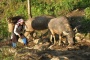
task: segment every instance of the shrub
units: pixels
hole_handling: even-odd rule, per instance
[[[8,37],[8,33],[7,26],[7,22],[3,19],[1,20],[0,21],[1,22],[0,25],[1,23],[0,28],[0,37],[4,38],[7,37]]]
[[[85,17],[88,19],[90,19],[90,7],[88,7],[84,10],[85,14]]]
[[[78,0],[77,5],[76,9],[77,8],[85,8],[90,6],[90,0]]]
[[[84,19],[83,18],[82,24],[83,32],[90,32],[90,26],[89,28],[90,22],[90,7],[88,7],[84,10],[85,14]]]

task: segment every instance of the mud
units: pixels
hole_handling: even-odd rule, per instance
[[[40,47],[36,49],[32,48],[31,49],[27,48],[21,49],[22,50],[18,52],[17,56],[20,58],[19,56],[22,56],[21,59],[24,60],[22,59],[27,60],[90,60],[90,44],[88,43],[84,43],[86,42],[82,43],[77,43],[77,44],[72,47],[74,48],[67,48],[66,46],[62,47],[64,46],[53,45],[53,47],[52,48],[48,48],[51,46],[49,44],[45,45],[43,44],[39,45],[41,44],[37,44],[37,48],[38,46]],[[44,49],[43,47],[42,49],[43,45],[44,47]],[[45,46],[49,46],[47,47],[45,47]],[[26,55],[21,55],[24,54]],[[27,51],[27,55],[26,53]],[[23,57],[25,58],[22,58]],[[28,59],[25,59],[26,58]]]
[[[18,42],[18,44],[17,48],[12,48],[10,44],[11,43],[7,43],[4,45],[3,43],[5,43],[4,41],[2,44],[2,46],[0,46],[0,52],[2,52],[2,54],[5,58],[5,56],[10,56],[8,57],[13,56],[15,57],[12,59],[17,60],[90,60],[90,43],[84,41],[82,42],[76,42],[74,46],[72,48],[68,48],[67,45],[61,46],[57,45],[59,44],[53,45],[51,44],[47,38],[43,38],[45,39],[40,39],[42,40],[37,42],[39,43],[36,43],[32,40],[31,42],[30,40],[27,46],[25,46],[22,44]],[[9,46],[7,47],[3,47],[5,46]]]

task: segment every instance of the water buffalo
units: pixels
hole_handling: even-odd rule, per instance
[[[71,26],[70,26],[67,18],[63,16],[62,16],[60,17],[59,17],[51,19],[49,23],[48,22],[48,27],[51,32],[52,35],[51,36],[50,40],[52,43],[52,36],[54,39],[54,45],[56,43],[55,36],[55,34],[58,34],[59,36],[59,45],[61,45],[61,40],[62,36],[66,36],[67,40],[70,46],[71,45],[74,43],[73,40],[73,32]]]
[[[48,24],[51,19],[55,17],[49,16],[38,16],[38,17],[27,19],[29,20],[25,21],[26,29],[26,31],[24,35],[27,36],[29,35],[27,34],[31,34],[30,33],[36,30],[41,30],[48,29]]]

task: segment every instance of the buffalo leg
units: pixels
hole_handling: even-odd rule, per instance
[[[69,42],[68,46],[72,46],[74,43],[73,38],[69,36],[67,36],[68,44]]]
[[[56,44],[55,35],[53,35],[54,41],[54,46]]]
[[[61,38],[62,38],[60,33],[59,38],[59,45],[61,45],[61,40],[62,42]]]
[[[52,36],[54,39],[54,45],[56,43],[55,36],[53,30],[50,30],[52,35],[51,34],[50,40],[52,43]]]
[[[50,37],[50,41],[52,44],[52,34]]]

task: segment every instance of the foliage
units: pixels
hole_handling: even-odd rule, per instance
[[[26,19],[27,17],[27,13],[26,4],[24,3],[27,3],[23,1],[25,0],[7,0],[9,1],[5,0],[2,0],[2,2],[0,2],[0,9],[1,7],[0,11],[1,15],[0,16],[0,36],[1,34],[0,38],[4,37],[2,38],[8,37],[9,32],[8,34],[8,28],[6,19],[12,16],[16,16],[20,15],[25,17]]]
[[[77,8],[85,8],[90,6],[90,0],[78,0],[77,5],[76,9]]]
[[[90,26],[89,28],[90,24],[90,19],[86,19],[86,17],[82,22],[82,29],[84,30],[81,30],[85,33],[86,33],[90,32]]]
[[[33,17],[41,15],[52,15],[56,16],[65,15],[75,9],[85,9],[86,17],[87,18],[89,18],[90,16],[90,12],[89,14],[90,10],[90,6],[89,8],[90,2],[90,0],[31,0],[31,12]],[[6,18],[13,16],[21,15],[21,16],[25,17],[26,20],[28,18],[27,9],[27,0],[7,0],[9,1],[5,0],[1,0],[3,1],[0,1],[0,35],[3,36],[7,37],[8,36],[7,25]]]
[[[90,32],[90,26],[89,28],[90,22],[90,7],[88,7],[84,10],[85,14],[85,18],[82,22],[83,28],[84,31],[89,32]]]
[[[85,17],[88,19],[90,19],[90,7],[88,7],[84,10],[85,12]]]
[[[3,38],[8,37],[8,36],[7,32],[8,34],[7,27],[7,22],[6,21],[2,19],[1,21],[0,19],[1,24],[0,22],[1,26],[0,24],[0,34],[1,36],[0,37]]]
[[[39,2],[35,1],[34,4],[32,0],[32,12],[33,16],[44,15],[44,14],[47,15],[51,15],[58,16],[63,14],[63,15],[71,11],[71,9],[72,11],[74,6],[70,4],[72,4],[74,0],[66,1],[68,0],[62,0],[64,1],[59,0],[59,2],[55,2],[55,0],[53,0],[49,3],[45,2]]]

